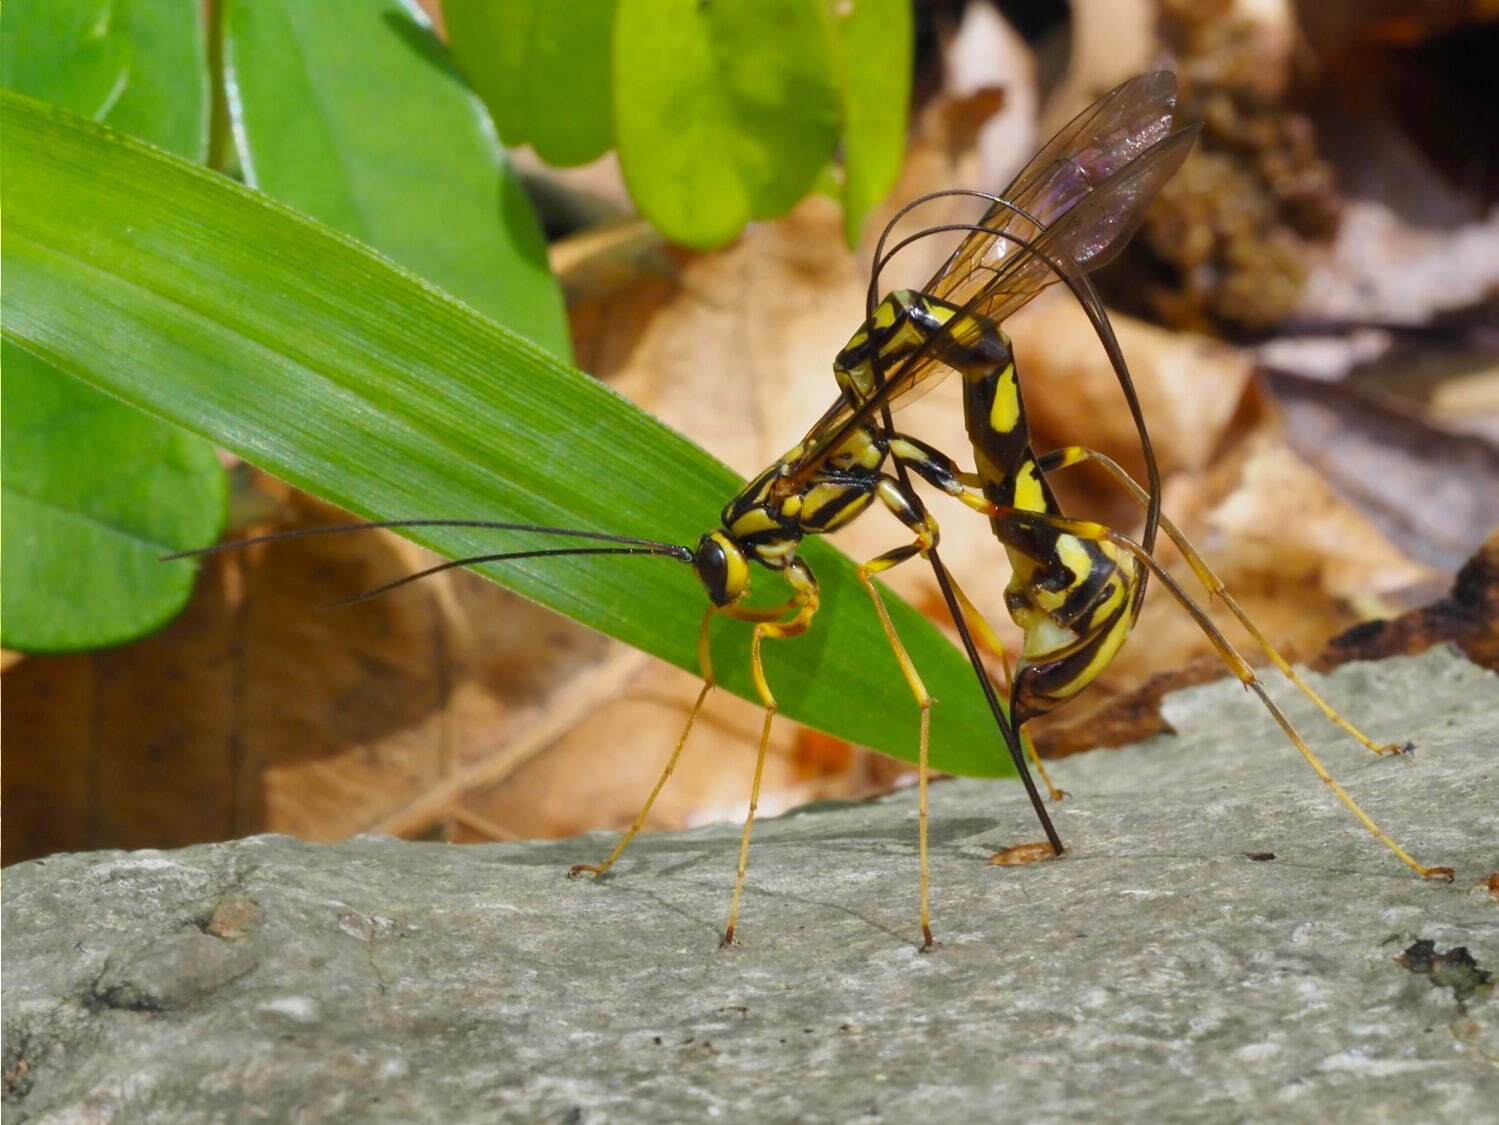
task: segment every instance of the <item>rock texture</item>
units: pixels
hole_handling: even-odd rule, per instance
[[[641,839],[603,882],[565,880],[568,865],[601,856],[611,837],[465,848],[365,837],[329,847],[269,836],[178,851],[60,855],[8,869],[4,889],[5,1121],[763,1121],[768,1122],[1128,1120],[1490,1121],[1499,1102],[1499,1010],[1490,986],[1463,999],[1395,962],[1417,938],[1468,949],[1483,968],[1499,964],[1499,903],[1483,881],[1499,867],[1499,678],[1446,652],[1342,669],[1319,683],[1378,737],[1416,740],[1416,754],[1379,760],[1336,733],[1300,700],[1287,700],[1329,765],[1379,822],[1423,860],[1456,868],[1452,885],[1418,880],[1346,815],[1237,684],[1220,683],[1170,696],[1167,717],[1178,733],[1060,763],[1058,780],[1073,794],[1055,812],[1070,853],[1060,861],[1000,868],[989,854],[1036,834],[1017,784],[959,781],[935,784],[932,861],[937,948],[916,952],[914,797],[908,792],[877,803],[812,807],[757,826],[738,947],[716,948],[733,872],[735,825]]]

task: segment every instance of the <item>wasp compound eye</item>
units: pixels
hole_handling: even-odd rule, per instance
[[[711,534],[702,536],[695,553],[693,565],[696,574],[715,604],[722,605],[727,603],[728,559],[723,544]]]
[[[710,532],[701,538],[694,554],[693,565],[696,573],[714,604],[721,606],[736,600],[746,589],[748,582],[748,567],[742,551],[721,532]]]

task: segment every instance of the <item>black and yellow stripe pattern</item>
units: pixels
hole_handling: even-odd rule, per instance
[[[1011,695],[1017,722],[1052,709],[1079,693],[1104,670],[1123,644],[1134,622],[1143,570],[1136,559],[1110,542],[1055,527],[1047,517],[1064,518],[1032,447],[1024,403],[1010,341],[997,326],[929,295],[902,289],[886,298],[838,356],[835,366],[840,386],[857,403],[876,390],[875,364],[887,373],[924,347],[963,377],[966,428],[975,454],[977,486],[993,510],[991,524],[1010,557],[1014,572],[1006,594],[1007,607],[1026,637]],[[902,435],[891,435],[886,443],[899,460],[946,492],[961,493],[956,467],[941,453]]]

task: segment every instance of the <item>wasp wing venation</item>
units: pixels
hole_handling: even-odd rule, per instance
[[[1174,133],[1133,160],[1099,188],[1083,198],[1034,241],[1034,252],[1013,259],[998,269],[964,308],[999,323],[1011,316],[1058,278],[1048,262],[1087,274],[1113,260],[1140,227],[1150,203],[1180,167],[1196,141],[1201,127],[1194,125]]]
[[[1073,260],[1085,271],[1099,267],[1115,255],[1142,221],[1144,206],[1181,163],[1169,155],[1179,143],[1171,133],[1176,93],[1175,75],[1166,70],[1131,79],[1074,118],[1035,157],[996,201],[924,288],[923,292],[1000,322],[1058,278],[1055,272],[1021,243],[1039,244],[1050,235],[1053,262],[1064,271]],[[919,362],[919,358],[887,379],[893,386],[884,396],[892,409],[899,409],[932,387],[946,368],[935,361]],[[1131,194],[1128,190],[1158,158],[1166,175]],[[1082,215],[1074,214],[1085,202],[1089,204]],[[1028,264],[1033,268],[1005,275]],[[1001,283],[1000,274],[1015,279]]]
[[[1042,150],[1043,155],[1056,153],[1075,143],[1089,126],[1110,128],[1104,143],[1088,143],[1043,163],[1038,157],[1016,181],[1023,194],[1037,195],[1072,176],[1079,183],[1089,178],[1078,171],[1113,169],[1108,179],[1074,197],[1061,193],[1042,211],[1059,214],[1038,236],[1029,221],[996,202],[985,216],[1007,216],[1005,227],[986,226],[968,235],[945,267],[934,277],[930,294],[997,324],[1015,312],[1058,277],[1058,271],[1074,279],[1112,259],[1139,227],[1150,201],[1182,163],[1201,129],[1197,125],[1169,134],[1175,90],[1174,77],[1167,71],[1129,81],[1077,118]],[[886,378],[878,393],[857,406],[837,399],[803,440],[800,451],[786,468],[786,474],[802,480],[838,448],[852,429],[886,405],[893,407],[936,374],[945,373],[941,344],[967,317],[958,315]],[[956,282],[948,268],[962,256],[975,259]],[[1014,255],[989,257],[987,249],[1001,243],[1015,251]],[[1032,244],[1030,250],[1016,245],[1004,236],[1010,234]],[[1075,286],[1082,300],[1089,287]],[[1130,155],[1122,167],[1114,162]]]
[[[990,207],[978,225],[1033,240],[1042,233],[1036,224],[1049,228],[1091,192],[1105,184],[1111,176],[1170,135],[1176,101],[1176,77],[1167,70],[1131,79],[1076,116],[1041,149],[1000,195],[1005,202]],[[998,268],[1023,253],[1015,244],[993,234],[974,233],[966,238],[926,285],[925,291],[959,305],[966,303],[974,289],[983,287],[985,271]]]
[[[983,267],[989,279],[961,307],[964,314],[976,314],[997,324],[1011,316],[1061,275],[1077,280],[1114,257],[1138,228],[1153,197],[1181,165],[1201,128],[1195,125],[1176,132],[1143,153],[1075,205],[1032,243],[1034,249],[995,268]],[[794,470],[799,473],[813,467],[841,442],[857,419],[868,418],[885,403],[893,408],[936,375],[948,370],[940,358],[942,338],[967,319],[956,315],[934,338],[931,345],[919,351],[889,375],[879,392],[857,409],[839,399],[808,434]],[[1106,318],[1090,288],[1077,283],[1073,288],[1103,322]]]

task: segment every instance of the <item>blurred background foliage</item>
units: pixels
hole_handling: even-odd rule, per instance
[[[1445,639],[1488,653],[1491,560],[1476,550],[1499,518],[1495,101],[1484,92],[1499,25],[1467,4],[1095,0],[1037,3],[876,0],[460,0],[324,5],[268,0],[8,0],[0,24],[0,83],[206,165],[362,242],[661,417],[744,473],[791,445],[832,393],[826,364],[856,324],[871,232],[899,202],[945,186],[997,190],[1055,125],[1129,74],[1166,65],[1180,74],[1180,119],[1205,122],[1204,142],[1159,200],[1132,250],[1098,280],[1115,310],[1168,474],[1167,510],[1196,537],[1269,632],[1303,658],[1368,655]],[[393,536],[358,545],[316,540],[207,564],[199,581],[155,556],[236,534],[337,521],[338,514],[191,435],[80,382],[5,340],[3,638],[7,661],[4,860],[76,847],[170,845],[266,829],[328,839],[367,829],[464,840],[561,833],[627,821],[675,734],[692,680],[463,574],[446,576],[427,594],[327,616],[311,610],[421,564],[414,546]],[[1064,301],[1049,301],[1012,325],[1037,433],[1139,462],[1087,325]],[[1218,673],[1200,637],[1155,600],[1110,680],[1046,734],[1054,753],[1140,735],[1166,686]],[[787,726],[778,737],[768,805],[876,791],[902,770],[839,739]],[[716,749],[687,767],[658,823],[682,824],[726,813],[743,797],[754,709],[727,698],[707,717]],[[982,523],[947,515],[948,554],[991,617],[1003,618],[998,552]],[[962,457],[961,415],[946,387],[912,409],[903,425]],[[1085,472],[1063,486],[1067,503],[1129,528],[1132,508]],[[936,609],[929,578],[913,571],[894,583],[919,610]],[[887,546],[888,529],[857,527],[847,549],[860,556]],[[648,510],[619,513],[630,529],[658,535]],[[709,506],[673,516],[696,528],[714,517]]]

